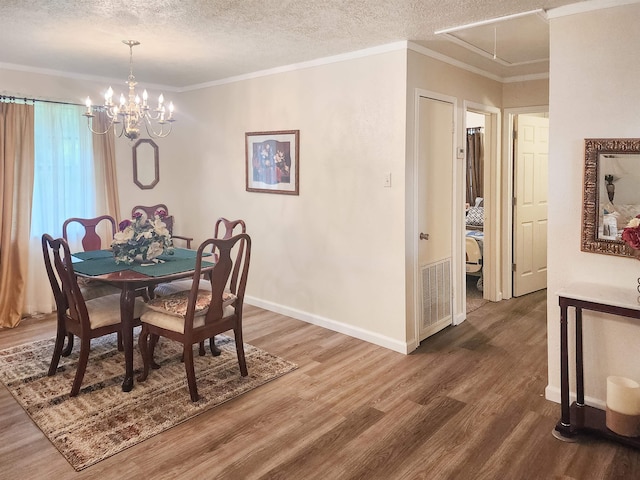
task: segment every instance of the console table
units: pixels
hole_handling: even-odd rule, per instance
[[[640,309],[639,294],[634,290],[624,290],[603,285],[584,283],[574,283],[559,291],[560,319],[561,401],[561,418],[553,432],[554,436],[562,440],[574,441],[577,434],[582,433],[594,434],[635,447],[640,449],[640,437],[627,437],[618,435],[606,427],[606,414],[603,410],[584,404],[584,385],[582,327],[582,310],[588,310],[636,319],[640,319]],[[570,404],[569,369],[568,307],[575,307],[575,359],[576,401]]]

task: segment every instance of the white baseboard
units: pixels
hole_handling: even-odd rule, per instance
[[[414,350],[418,346],[411,343],[402,342],[358,327],[357,327],[299,310],[253,297],[245,296],[244,301],[248,304],[267,310],[284,315],[340,333],[401,353],[407,354]]]
[[[556,403],[561,403],[561,395],[559,387],[552,387],[548,385],[545,389],[545,398]],[[599,399],[593,397],[585,396],[585,404],[591,406],[601,409],[606,409],[606,401]],[[576,400],[576,396],[575,392],[570,392],[570,404]]]

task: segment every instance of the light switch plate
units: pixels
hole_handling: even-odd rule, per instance
[[[384,182],[383,186],[386,187],[391,187],[391,174],[390,172],[386,172],[384,176]]]

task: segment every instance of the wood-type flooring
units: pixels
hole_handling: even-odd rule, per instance
[[[5,388],[0,385],[0,478],[5,479],[243,479],[383,479],[388,480],[411,479],[640,479],[640,452],[604,440],[585,438],[578,443],[564,443],[550,434],[560,415],[560,405],[543,398],[547,382],[546,291],[541,291],[523,297],[485,305],[470,313],[463,324],[448,328],[423,342],[415,352],[406,355],[252,306],[245,307],[245,341],[298,364],[299,369],[77,473],[33,423]],[[25,320],[18,328],[0,331],[0,349],[55,335],[54,315]]]

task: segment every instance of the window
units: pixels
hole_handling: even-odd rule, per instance
[[[92,135],[86,125],[81,106],[36,102],[34,118],[35,156],[33,200],[31,227],[31,237],[39,240],[44,232],[56,236],[61,236],[63,221],[70,217],[93,217],[96,213],[96,191],[93,155]]]

